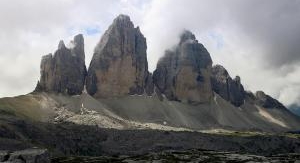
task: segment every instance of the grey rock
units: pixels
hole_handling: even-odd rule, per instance
[[[59,45],[58,43],[58,47],[59,51],[61,49],[66,49],[66,47],[63,40],[60,40]]]
[[[268,95],[267,95],[262,91],[257,91],[255,94],[256,99],[255,100],[256,104],[265,108],[271,108],[286,109],[284,105],[277,100]]]
[[[237,78],[232,79],[225,68],[223,66],[219,65],[215,65],[212,69],[212,80],[211,78],[212,83],[212,87],[213,91],[220,95],[222,98],[232,103],[233,105],[238,106],[242,105],[244,103],[245,97],[245,91],[243,85],[241,84],[240,77],[238,76],[235,77]]]
[[[146,51],[147,47],[145,38],[138,28],[140,27],[135,28],[129,17],[125,15],[121,15],[114,19],[112,24],[102,37],[95,49],[93,57],[89,67],[88,74],[86,81],[87,92],[95,97],[100,97],[102,98],[124,96],[130,94],[142,94],[146,93],[150,95],[153,93],[153,84],[151,75],[148,71],[148,67]]]
[[[9,151],[0,151],[0,162],[4,162],[4,161],[8,160],[9,156]]]
[[[250,91],[245,91],[245,100],[251,104],[254,105],[255,103],[256,98],[254,94]]]
[[[154,86],[152,73],[148,73],[148,76],[146,77],[145,90],[146,94],[148,95],[152,95],[154,92]]]
[[[171,50],[167,50],[164,55],[159,61],[153,75],[154,82],[159,91],[163,94],[170,100],[176,100],[185,102],[190,103],[198,103],[205,102],[209,101],[212,96],[212,93],[210,77],[211,73],[212,61],[210,55],[204,46],[198,42],[193,34],[189,31],[184,31],[181,35],[179,44],[175,48]]]
[[[50,54],[43,56],[41,62],[40,70],[41,76],[36,87],[35,91],[42,92],[40,91],[48,92],[63,93],[71,95],[81,94],[84,87],[85,79],[87,73],[86,70],[85,63],[84,42],[82,34],[75,36],[73,41],[71,41],[71,47],[70,49],[66,47],[63,41],[59,41],[58,50],[53,54],[55,55]]]
[[[11,152],[5,151],[0,151],[0,156],[1,162],[10,163],[50,163],[50,156],[47,150],[45,149],[27,149],[23,150]]]

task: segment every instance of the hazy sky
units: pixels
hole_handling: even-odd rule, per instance
[[[156,62],[166,49],[174,45],[178,40],[179,33],[184,29],[188,29],[195,33],[196,37],[209,51],[215,64],[222,64],[232,76],[240,75],[245,88],[253,91],[262,90],[283,102],[285,105],[300,104],[300,0],[250,0],[246,1],[234,0],[115,0],[0,0],[0,97],[26,94],[33,90],[39,77],[40,56],[56,51],[59,40],[63,39],[66,43],[78,33],[82,33],[85,39],[86,57],[86,62],[88,66],[93,53],[93,49],[104,32],[116,16],[122,13],[129,15],[136,26],[140,26],[142,32],[147,39],[148,47],[148,60],[151,72],[155,69]]]

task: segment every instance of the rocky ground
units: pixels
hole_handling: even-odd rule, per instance
[[[52,159],[52,162],[63,163],[82,163],[113,162],[129,162],[133,163],[144,162],[154,162],[158,163],[163,162],[167,163],[180,162],[187,162],[210,163],[222,163],[226,162],[239,163],[262,162],[269,163],[289,163],[296,162],[296,163],[300,162],[300,154],[295,154],[273,155],[268,157],[255,155],[243,154],[234,153],[226,152],[222,152],[199,150],[189,150],[185,151],[167,151],[156,153],[152,153],[144,155],[132,156],[119,156],[111,157],[107,156],[97,157],[66,157],[56,158]]]
[[[198,149],[184,150],[167,150],[159,152],[153,152],[145,154],[139,155],[130,156],[126,155],[98,156],[74,156],[54,157],[50,158],[48,150],[42,149],[37,149],[32,148],[13,152],[7,151],[0,151],[0,162],[13,163],[51,163],[49,162],[58,163],[91,163],[114,162],[129,162],[133,163],[148,162],[157,162],[155,163],[164,162],[201,162],[206,163],[210,162],[217,163],[229,162],[240,163],[260,162],[285,163],[296,163],[300,162],[300,154],[294,153],[281,154],[266,156],[255,155],[238,153],[236,152],[221,152],[205,150]]]
[[[168,150],[177,151],[186,151],[190,149],[199,149],[216,151],[221,152],[235,152],[266,156],[291,153],[300,153],[300,140],[298,134],[284,134],[280,135],[276,134],[268,135],[270,134],[239,132],[213,134],[185,131],[178,132],[172,131],[150,130],[128,130],[106,129],[100,128],[96,126],[90,126],[78,125],[71,123],[62,123],[58,124],[31,122],[22,120],[10,119],[7,116],[0,118],[0,150],[7,150],[11,151],[18,150],[22,150],[35,147],[48,150],[52,158],[75,156],[87,156],[91,157],[108,156],[118,156],[127,155],[130,159],[134,156],[142,156],[151,158],[156,156],[149,153],[157,153],[158,157],[164,158],[163,154],[159,154],[159,152]],[[191,158],[201,154],[192,153]],[[217,152],[213,157],[221,157]]]
[[[48,151],[46,149],[42,149],[32,148],[33,149],[28,149],[17,151],[0,151],[0,162],[11,163],[50,163],[51,161]]]
[[[227,129],[205,129],[212,126],[208,126],[194,130],[187,128],[179,128],[183,125],[191,124],[196,125],[203,121],[214,119],[203,115],[218,115],[212,111],[219,111],[213,108],[209,108],[211,112],[206,112],[205,107],[185,105],[178,102],[160,101],[154,97],[136,96],[130,96],[125,98],[97,100],[86,94],[79,96],[67,96],[39,93],[12,98],[0,99],[0,151],[20,151],[34,148],[47,149],[51,158],[61,162],[68,160],[72,162],[84,159],[90,162],[101,159],[107,162],[112,161],[125,161],[134,160],[138,162],[155,160],[174,159],[186,158],[191,161],[198,159],[219,160],[230,159],[240,161],[245,157],[249,160],[261,159],[266,162],[283,158],[298,157],[295,153],[300,153],[300,144],[299,133],[295,132],[285,133],[264,133],[258,130],[244,130],[234,131]],[[222,107],[222,115],[219,120],[224,121],[227,116],[229,121],[232,114],[227,114],[230,110],[234,111],[235,119],[244,114],[240,118],[253,115],[260,116],[256,114],[249,114],[251,110],[244,108],[239,109]],[[269,110],[264,116],[274,120],[276,110]],[[224,100],[215,97],[214,104],[224,106]],[[241,125],[241,121],[230,121],[231,124]],[[258,126],[265,124],[261,123],[256,119]],[[11,157],[14,152],[9,152]],[[124,104],[129,107],[124,108]]]

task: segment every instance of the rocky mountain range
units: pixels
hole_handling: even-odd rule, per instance
[[[105,32],[96,46],[88,70],[85,65],[84,35],[78,34],[70,43],[70,47],[66,47],[63,41],[59,42],[58,48],[53,54],[49,54],[42,57],[40,68],[41,76],[34,91],[26,95],[0,99],[0,120],[3,124],[1,130],[7,133],[16,133],[2,135],[6,139],[14,137],[24,138],[31,132],[26,129],[20,130],[18,126],[24,123],[33,123],[39,132],[47,131],[36,126],[35,123],[58,124],[69,124],[89,126],[95,126],[101,128],[111,128],[119,130],[142,130],[149,129],[187,132],[192,131],[208,133],[222,131],[255,131],[276,133],[296,130],[300,130],[300,118],[290,112],[285,106],[275,99],[261,91],[254,93],[245,90],[240,77],[232,78],[224,67],[220,65],[214,65],[209,53],[205,47],[199,42],[191,31],[185,30],[181,33],[179,41],[176,46],[165,51],[164,57],[160,58],[153,74],[148,70],[147,51],[146,39],[141,32],[139,28],[135,26],[127,15],[119,15]],[[38,140],[49,145],[48,136],[42,135],[46,140]],[[11,130],[16,127],[17,133]]]
[[[192,32],[186,30],[181,33],[179,43],[174,47],[166,51],[163,57],[158,61],[156,70],[151,74],[148,70],[146,39],[138,27],[134,27],[128,15],[119,15],[105,32],[96,47],[88,71],[84,63],[85,56],[84,51],[84,40],[82,35],[75,36],[68,49],[61,40],[54,55],[50,54],[42,57],[41,66],[41,76],[34,92],[38,93],[55,94],[69,98],[73,95],[85,96],[93,99],[99,103],[91,108],[85,108],[95,111],[96,107],[107,105],[106,109],[120,119],[131,120],[139,122],[156,123],[160,119],[159,125],[165,122],[174,127],[181,127],[189,129],[206,129],[219,128],[273,130],[289,130],[299,127],[299,118],[290,113],[280,102],[261,91],[254,93],[245,90],[238,75],[233,79],[222,65],[212,65],[212,60],[208,51],[196,38]],[[161,110],[168,110],[169,114],[160,115]],[[197,114],[193,115],[187,114],[191,110]],[[83,108],[86,104],[82,103],[78,108]],[[176,112],[175,120],[170,117]],[[122,101],[125,101],[119,106],[114,106]],[[212,117],[205,121],[202,117]],[[172,110],[175,105],[177,109]],[[180,117],[179,122],[176,117]],[[186,109],[191,107],[194,109]]]

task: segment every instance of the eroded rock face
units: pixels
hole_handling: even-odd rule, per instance
[[[86,81],[86,86],[88,93],[98,98],[115,97],[131,94],[152,94],[153,88],[152,76],[148,71],[148,66],[146,52],[147,47],[145,38],[140,31],[139,27],[135,28],[129,17],[125,15],[119,15],[113,22],[113,23],[104,34],[95,49],[93,58],[90,64]]]
[[[74,37],[74,40],[70,43],[71,48],[66,47],[63,41],[59,41],[58,50],[53,54],[55,55],[50,54],[43,56],[41,61],[40,70],[41,75],[38,83],[36,87],[35,91],[43,91],[48,92],[63,93],[71,95],[81,94],[84,87],[85,80],[86,74],[85,60],[84,45],[84,40],[81,34]]]
[[[284,105],[277,100],[268,95],[267,95],[262,91],[257,91],[255,94],[255,100],[256,104],[265,108],[273,108],[286,109]]]
[[[212,80],[211,78],[212,83],[212,87],[213,91],[220,95],[222,98],[232,103],[233,105],[238,106],[242,105],[244,103],[245,97],[245,91],[243,86],[240,81],[240,77],[238,76],[235,77],[237,78],[232,79],[225,68],[223,66],[219,65],[215,65],[212,69]]]
[[[211,82],[210,79],[212,65],[212,61],[210,55],[204,46],[197,41],[194,35],[189,31],[184,31],[181,35],[179,43],[175,49],[166,51],[165,54],[159,61],[153,75],[153,79],[156,86],[159,90],[162,93],[170,100],[176,100],[191,103],[198,103],[205,102],[209,101],[212,96]]]

